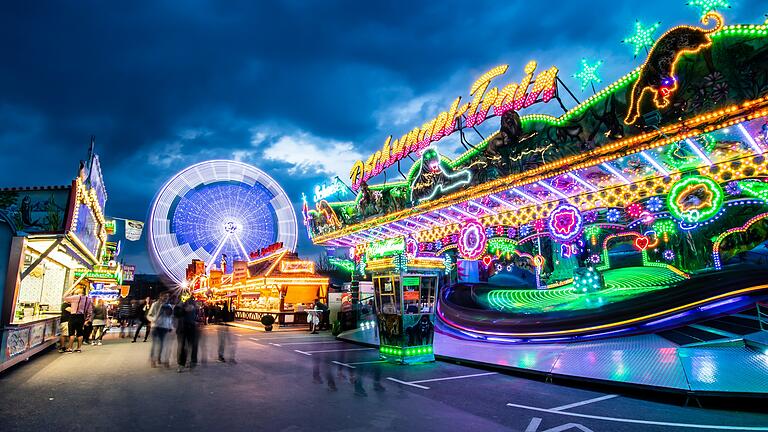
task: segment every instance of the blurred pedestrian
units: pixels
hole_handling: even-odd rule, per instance
[[[107,309],[103,299],[97,299],[93,308],[92,341],[92,345],[97,345],[101,346],[106,324],[107,316]]]
[[[120,327],[120,338],[126,337],[125,334],[127,328],[129,333],[132,326],[132,305],[136,300],[129,300],[125,299],[120,305],[118,311],[118,319]]]
[[[152,330],[152,345],[150,353],[151,366],[155,367],[159,364],[163,364],[169,368],[169,361],[165,354],[165,342],[168,334],[173,328],[173,308],[168,301],[170,297],[168,292],[163,292],[157,301],[153,303],[147,315],[147,319],[151,322]]]
[[[187,301],[177,304],[174,310],[174,316],[176,320],[177,344],[177,363],[178,367],[177,372],[182,372],[186,366],[191,370],[197,365],[198,357],[197,358],[199,337],[198,320],[199,308],[194,298],[190,297]]]
[[[71,312],[71,304],[68,302],[63,302],[61,308],[61,313],[59,330],[60,332],[59,348],[59,352],[62,353],[67,351],[68,339],[69,338],[68,323]]]
[[[148,297],[140,303],[137,312],[136,317],[138,321],[138,325],[133,338],[132,343],[135,343],[142,327],[145,327],[145,333],[143,341],[147,342],[150,331],[151,324],[147,317],[147,314],[150,308],[150,297]]]
[[[231,337],[230,326],[226,324],[228,320],[222,320],[218,323],[220,324],[218,331],[218,362],[229,362],[233,364],[236,363],[235,357],[236,347],[236,341]]]
[[[84,334],[84,325],[91,322],[93,314],[93,305],[91,299],[84,295],[85,290],[81,287],[77,287],[74,292],[75,295],[67,296],[63,299],[71,304],[71,313],[68,324],[69,339],[69,343],[67,348],[67,352],[74,352],[78,353],[82,351],[82,346]],[[77,348],[73,349],[75,340],[77,340]]]

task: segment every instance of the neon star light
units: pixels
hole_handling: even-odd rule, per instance
[[[555,209],[550,215],[548,219],[548,226],[553,237],[563,242],[567,242],[572,240],[579,235],[583,227],[583,219],[579,210],[575,207],[569,204],[563,204]]]
[[[703,17],[709,13],[715,11],[719,8],[720,9],[725,9],[731,7],[727,0],[691,0],[688,4],[689,6],[696,7],[700,8],[701,16]]]
[[[581,70],[577,73],[572,76],[580,81],[580,85],[581,91],[584,91],[588,85],[591,85],[594,92],[594,84],[602,82],[600,78],[597,73],[597,69],[604,63],[600,60],[593,64],[594,65],[589,65],[586,59],[582,59],[581,62],[582,66]]]
[[[476,221],[467,221],[462,227],[459,236],[458,246],[460,255],[466,259],[473,260],[477,259],[482,255],[486,248],[487,243],[487,239],[483,225]]]
[[[653,35],[659,27],[661,23],[657,22],[648,27],[643,26],[640,21],[636,21],[635,26],[635,34],[627,38],[622,42],[633,45],[633,54],[635,58],[644,49],[646,49],[654,44],[654,40]]]
[[[710,178],[696,175],[684,178],[675,183],[671,189],[667,197],[667,206],[674,217],[679,220],[689,223],[699,223],[713,218],[721,210],[724,200],[724,193],[719,184]]]

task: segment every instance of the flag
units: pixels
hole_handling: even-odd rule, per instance
[[[123,281],[126,282],[130,282],[134,281],[135,269],[135,265],[123,265]]]
[[[144,222],[132,220],[125,220],[125,234],[126,240],[131,241],[138,241],[141,237],[143,229]]]

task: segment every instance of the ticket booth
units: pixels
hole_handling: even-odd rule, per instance
[[[387,266],[372,271],[372,276],[376,306],[381,358],[389,361],[406,364],[434,361],[433,344],[435,316],[435,307],[439,285],[443,270],[441,260],[434,259],[427,262],[422,258],[407,259],[408,264]],[[396,256],[392,261],[405,260]]]

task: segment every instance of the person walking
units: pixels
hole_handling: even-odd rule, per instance
[[[183,372],[185,367],[192,369],[196,366],[197,362],[198,346],[198,320],[199,308],[193,297],[191,297],[185,302],[177,304],[174,310],[174,316],[177,322],[176,330],[177,332],[177,363],[178,367],[177,372]]]
[[[152,327],[152,346],[150,352],[151,367],[157,367],[158,364],[163,364],[169,368],[169,363],[164,354],[165,350],[165,342],[167,335],[173,328],[173,308],[168,301],[170,297],[168,292],[163,292],[157,301],[153,303],[147,315]]]
[[[77,287],[74,292],[74,295],[66,296],[63,300],[71,304],[71,313],[68,324],[69,338],[69,343],[67,348],[67,352],[73,352],[78,353],[82,351],[82,347],[84,332],[84,327],[86,323],[90,323],[93,318],[93,304],[90,298],[84,295],[85,290],[81,287]],[[77,348],[73,350],[75,339],[77,340]]]
[[[132,326],[131,313],[132,307],[132,302],[126,299],[121,302],[118,309],[118,319],[120,327],[120,338],[125,338],[126,328],[130,335],[130,327]]]
[[[93,307],[92,338],[91,344],[94,346],[98,345],[101,346],[107,319],[107,310],[103,299],[98,299]]]
[[[145,333],[143,341],[146,343],[151,329],[151,324],[147,317],[147,314],[150,308],[150,297],[148,297],[139,305],[136,317],[138,318],[139,322],[133,338],[132,343],[135,343],[142,327],[145,327]]]

